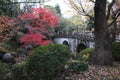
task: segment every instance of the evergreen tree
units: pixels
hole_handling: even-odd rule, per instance
[[[13,10],[11,5],[7,3],[10,3],[12,1],[10,0],[0,0],[0,15],[3,15],[12,16],[14,11]]]
[[[57,4],[55,7],[56,10],[58,14],[60,14],[61,17],[61,10],[59,5]]]

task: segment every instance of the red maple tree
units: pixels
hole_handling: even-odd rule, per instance
[[[51,33],[51,29],[56,27],[58,23],[58,17],[52,14],[50,10],[45,8],[39,7],[41,8],[32,8],[28,14],[28,12],[23,14],[17,18],[21,19],[20,20],[28,22],[25,24],[25,26],[29,31],[29,33],[28,34],[24,34],[24,35],[20,40],[20,42],[27,44],[41,45],[45,45],[50,43],[51,41],[47,38],[45,34],[49,35],[49,37]]]
[[[43,35],[37,32],[38,33],[34,33],[30,31],[30,33],[29,34],[25,34],[23,38],[20,39],[21,42],[24,42],[29,45],[29,44],[40,45],[45,45],[50,43],[50,40],[47,39],[46,36]]]
[[[0,43],[5,42],[12,38],[13,34],[12,33],[13,28],[15,27],[14,24],[14,19],[11,18],[6,16],[0,16]]]

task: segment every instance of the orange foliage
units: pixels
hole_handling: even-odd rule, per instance
[[[4,42],[10,39],[13,34],[11,32],[14,26],[14,20],[6,16],[0,16],[0,42],[3,42],[4,40]]]

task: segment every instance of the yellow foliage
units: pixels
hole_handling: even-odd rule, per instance
[[[6,47],[0,46],[0,52],[2,53],[11,52],[5,48]]]
[[[88,59],[89,55],[89,53],[88,53],[84,55],[83,54],[83,58]]]

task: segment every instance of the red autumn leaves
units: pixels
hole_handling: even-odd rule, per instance
[[[20,40],[20,42],[27,44],[25,45],[29,44],[40,45],[45,45],[50,43],[51,41],[44,35],[41,33],[43,32],[49,35],[50,33],[50,29],[56,27],[56,26],[58,23],[58,17],[53,15],[49,9],[43,8],[39,7],[41,8],[32,8],[30,12],[31,13],[25,13],[22,15],[18,17],[23,21],[27,21],[27,24],[26,22],[25,27],[27,27],[29,31],[29,34],[25,34]]]
[[[11,32],[14,27],[14,19],[12,19],[6,16],[0,16],[0,41],[1,43],[6,41],[10,39],[13,34],[11,33],[13,32]]]
[[[31,44],[38,45],[46,45],[50,43],[51,41],[46,38],[47,37],[38,32],[36,33],[31,32],[28,34],[26,34],[23,36],[24,37],[19,40],[27,45]]]
[[[26,12],[19,16],[18,17],[18,18],[14,19],[13,19],[3,16],[0,17],[0,39],[5,37],[3,35],[2,36],[3,32],[7,31],[8,32],[14,29],[15,29],[14,23],[19,24],[19,22],[20,21],[25,22],[26,22],[23,27],[24,27],[28,29],[28,32],[25,34],[20,38],[20,42],[25,44],[26,45],[32,44],[37,45],[45,45],[51,43],[50,39],[48,39],[48,35],[49,37],[52,31],[50,30],[54,28],[57,26],[58,22],[58,18],[57,16],[52,14],[50,10],[45,8],[39,7],[41,8],[33,8],[29,11],[31,12]],[[4,33],[7,35],[10,33]],[[47,36],[45,35],[46,33],[47,35]],[[17,25],[16,28],[17,30]],[[19,19],[19,21],[17,20]]]

